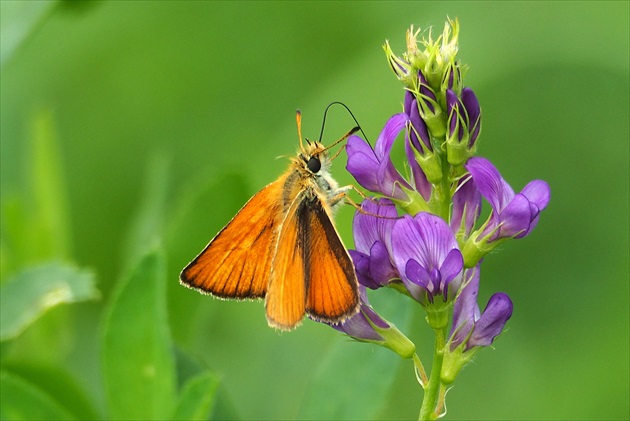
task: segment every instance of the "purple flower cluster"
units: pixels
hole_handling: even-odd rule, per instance
[[[348,158],[347,169],[362,187],[381,196],[365,200],[355,215],[353,226],[355,249],[350,251],[361,287],[362,310],[354,317],[335,327],[360,340],[384,341],[383,332],[392,326],[377,314],[367,301],[367,291],[389,286],[405,293],[424,306],[431,319],[431,310],[447,308],[451,314],[449,342],[451,351],[467,352],[472,349],[490,345],[501,332],[512,313],[512,300],[504,293],[494,293],[482,314],[477,304],[480,264],[484,256],[505,240],[522,238],[530,234],[550,199],[550,187],[542,180],[531,181],[519,194],[515,192],[489,160],[475,156],[481,129],[481,107],[473,90],[462,85],[462,66],[454,59],[457,38],[447,40],[446,31],[440,48],[435,48],[438,42],[425,42],[426,50],[422,52],[415,48],[415,33],[408,44],[409,52],[402,58],[396,57],[386,43],[386,51],[392,69],[405,86],[403,112],[393,115],[385,124],[373,148],[358,135],[350,136],[346,147]],[[393,145],[403,131],[407,173],[404,177],[394,165],[391,155]],[[479,221],[483,198],[490,204],[491,211],[486,221]]]

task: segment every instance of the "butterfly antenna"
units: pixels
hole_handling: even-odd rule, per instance
[[[301,112],[298,108],[296,111],[296,119],[298,135],[299,139],[300,149],[303,150],[303,141],[301,127],[301,121],[302,119]]]
[[[322,127],[320,132],[319,141],[321,143],[323,136],[327,115],[329,109],[334,105],[340,105],[346,109],[356,124],[357,126],[346,136],[335,142],[332,146],[333,146],[341,141],[346,139],[350,135],[358,131],[361,132],[365,140],[369,142],[366,135],[360,125],[358,121],[347,105],[343,103],[338,101],[334,101],[327,106],[325,110],[322,122]]]

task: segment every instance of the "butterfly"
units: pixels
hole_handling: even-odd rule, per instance
[[[357,131],[356,127],[330,146],[325,148],[319,141],[302,141],[301,128],[301,115],[298,110],[297,118],[300,147],[297,156],[293,157],[287,171],[252,197],[223,229],[214,237],[198,256],[183,269],[180,275],[180,283],[199,292],[225,299],[264,299],[267,323],[272,327],[282,330],[291,330],[300,325],[305,315],[315,320],[332,324],[341,323],[359,311],[359,297],[358,282],[352,261],[333,223],[333,210],[345,197],[351,186],[340,187],[329,172],[332,161],[336,156],[330,157],[329,149]]]

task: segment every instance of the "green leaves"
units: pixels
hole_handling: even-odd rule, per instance
[[[108,417],[112,419],[208,419],[213,409],[219,380],[212,372],[198,368],[183,386],[180,396],[176,397],[175,361],[166,312],[166,265],[163,253],[157,250],[145,255],[119,284],[106,310],[102,336],[103,362],[102,367],[107,405]],[[47,310],[61,303],[75,302],[99,297],[92,274],[57,262],[52,262],[27,270],[2,285],[0,332],[3,340],[13,339]],[[85,401],[80,405],[75,401],[83,393],[64,372],[55,372],[45,366],[36,369],[31,366],[4,364],[0,379],[2,403],[1,419],[77,419],[95,413]],[[55,388],[51,388],[48,379],[57,379]],[[71,390],[77,398],[73,400],[66,398]]]
[[[76,382],[64,364],[65,359],[93,351],[92,347],[77,350],[77,329],[81,322],[72,319],[73,312],[58,312],[36,324],[28,333],[14,340],[49,310],[63,303],[73,303],[100,298],[93,273],[63,262],[71,257],[71,226],[66,197],[66,188],[52,113],[46,108],[41,108],[33,116],[30,125],[31,138],[28,144],[28,165],[23,168],[27,189],[10,192],[2,205],[2,280],[0,300],[0,340],[4,341],[2,360],[2,419],[78,419],[101,418],[84,391],[85,382]],[[165,256],[159,249],[165,205],[168,166],[166,160],[157,158],[149,167],[146,190],[130,230],[124,254],[124,274],[106,308],[101,335],[91,328],[88,333],[102,339],[102,375],[106,400],[106,417],[114,419],[169,419],[175,417],[179,419],[208,419],[214,406],[218,378],[210,371],[197,367],[184,385],[181,396],[177,396],[176,368],[167,316],[166,285],[167,272]]]
[[[132,271],[119,284],[107,309],[103,327],[103,372],[109,419],[207,419],[213,406],[218,380],[211,372],[205,371],[191,378],[183,388],[176,404],[176,383],[175,360],[166,311],[166,265],[162,251],[156,250],[146,255]]]
[[[30,419],[47,420],[63,420],[74,419],[74,417],[48,395],[34,385],[16,376],[5,371],[0,371],[0,400],[3,404],[0,408],[0,418],[4,420],[10,419],[17,420],[26,420]]]
[[[207,420],[214,407],[216,392],[219,382],[219,380],[216,375],[209,371],[205,371],[194,377],[190,378],[183,388],[180,394],[179,400],[175,409],[172,419],[185,420]]]
[[[47,1],[32,1],[24,2],[12,1],[0,2],[1,8],[1,14],[0,37],[2,40],[2,46],[0,56],[0,65],[4,65],[17,48],[23,43],[52,10],[57,1],[45,0]]]
[[[305,398],[297,418],[302,419],[331,419],[340,420],[373,419],[383,407],[385,396],[393,384],[401,358],[390,350],[365,343],[349,343],[348,337],[338,337],[321,361],[313,379],[309,384]],[[399,306],[399,302],[403,297],[383,289],[386,298],[374,296],[375,308],[382,314],[396,314],[398,322],[397,326],[403,331],[407,331],[411,316],[411,306]],[[338,374],[343,372],[343,378]]]
[[[106,315],[104,327],[103,346],[103,374],[110,419],[168,419],[174,406],[175,390],[175,367],[171,350],[172,346],[167,326],[165,288],[165,268],[164,257],[158,252],[151,252],[139,264],[118,286]]]
[[[96,288],[93,274],[77,268],[57,262],[51,262],[25,270],[19,274],[10,279],[0,287],[0,340],[5,341],[18,335],[45,312],[51,308],[63,303],[69,303],[97,299],[100,295]]]
[[[22,182],[26,185],[27,189],[20,189],[14,186],[3,196],[2,211],[2,265],[1,272],[3,281],[5,276],[34,263],[56,259],[67,260],[71,253],[71,235],[70,220],[63,167],[52,111],[48,108],[42,107],[33,112],[28,129],[30,136],[27,146],[28,156],[27,165],[21,168],[25,178]]]

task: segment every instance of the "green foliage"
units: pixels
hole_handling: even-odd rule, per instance
[[[48,314],[50,310],[62,305],[94,300],[101,297],[92,272],[64,262],[71,257],[69,216],[63,166],[51,111],[46,107],[33,114],[23,183],[28,187],[19,193],[12,192],[2,203],[2,283],[0,287],[0,340],[4,342],[0,379],[2,406],[0,413],[2,419],[101,419],[94,404],[74,377],[61,365],[69,351],[48,349],[74,340],[68,329],[69,313]],[[208,419],[213,409],[219,380],[212,371],[198,366],[177,398],[175,360],[168,326],[166,295],[166,262],[164,254],[157,251],[164,215],[168,168],[164,159],[154,159],[148,169],[144,197],[139,203],[137,215],[132,222],[123,256],[127,268],[108,305],[102,327],[102,365],[107,417],[117,419]],[[28,361],[45,355],[42,362]],[[49,316],[37,323],[45,315]]]
[[[95,299],[99,297],[92,274],[58,262],[51,262],[26,269],[0,286],[0,340],[4,341],[16,337],[25,329],[45,312],[57,305]]]
[[[71,414],[72,418],[87,420],[100,418],[91,401],[86,394],[84,389],[67,371],[64,367],[47,364],[35,364],[31,362],[20,362],[16,363],[3,363],[2,371],[19,383],[33,388],[38,395],[45,396],[52,402],[53,406],[62,408],[64,413]],[[24,402],[17,400],[12,407],[16,411],[29,411]],[[12,419],[12,417],[6,417],[1,419]]]
[[[212,412],[215,402],[215,396],[219,381],[215,374],[209,371],[206,371],[188,380],[184,386],[175,409],[171,418],[181,420],[207,420]]]
[[[17,1],[6,1],[0,3],[0,37],[2,40],[2,47],[0,50],[0,65],[4,65],[15,51],[37,28],[38,24],[40,24],[53,9],[56,3],[56,0],[46,0],[42,1],[31,2]]]
[[[139,265],[119,285],[107,310],[103,328],[103,372],[110,419],[167,419],[172,412],[175,392],[175,370],[166,315],[165,276],[165,266],[164,257],[158,252],[153,252],[142,259]]]
[[[345,337],[338,337],[316,366],[315,375],[309,384],[297,419],[320,419],[341,420],[370,419],[381,412],[384,406],[384,401],[373,397],[386,395],[394,382],[400,364],[406,364],[406,369],[411,370],[412,365],[411,360],[402,361],[399,356],[386,348],[376,347],[370,344],[352,343]],[[400,307],[397,300],[403,297],[385,293],[388,299],[372,300],[375,307],[382,314],[396,314],[400,322],[395,325],[400,331],[410,331],[412,306]],[[349,402],[357,402],[361,405],[348,405]],[[339,373],[347,373],[344,378],[340,378]]]
[[[56,136],[52,112],[47,108],[39,108],[32,115],[29,127],[29,136],[27,165],[23,168],[25,176],[23,182],[27,188],[21,194],[9,193],[8,200],[2,202],[2,230],[3,260],[2,275],[4,280],[8,274],[25,265],[50,259],[67,259],[70,255],[70,242],[71,232],[68,213],[67,196],[58,143]]]
[[[2,403],[0,410],[0,417],[4,420],[29,420],[33,419],[44,420],[70,420],[75,418],[56,402],[47,394],[39,389],[34,385],[16,376],[4,371],[0,371],[0,399]]]

